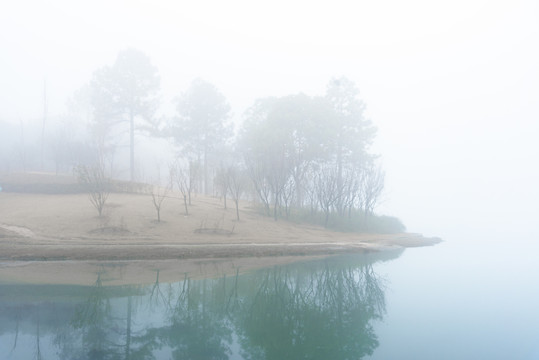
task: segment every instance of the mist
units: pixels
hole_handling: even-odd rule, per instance
[[[39,167],[40,135],[45,117],[48,144],[63,136],[69,99],[91,80],[96,69],[113,65],[119,52],[132,48],[145,53],[159,72],[160,84],[158,117],[174,116],[178,97],[185,93],[194,79],[201,78],[214,85],[227,100],[231,108],[229,120],[237,131],[243,125],[245,111],[258,99],[303,94],[314,97],[323,95],[328,81],[344,76],[354,82],[366,107],[365,116],[378,130],[371,149],[387,174],[385,190],[378,212],[399,217],[410,231],[455,240],[476,241],[520,237],[531,241],[538,235],[534,220],[539,211],[539,177],[537,136],[539,132],[539,48],[539,5],[531,1],[460,1],[444,4],[425,1],[360,3],[353,6],[343,0],[324,6],[306,2],[254,4],[240,1],[222,3],[209,1],[186,4],[170,2],[97,2],[81,4],[65,1],[24,1],[4,5],[0,15],[0,134],[3,165],[20,169],[21,143],[31,144],[27,166]],[[149,141],[137,132],[136,162],[146,174],[137,174],[139,179],[153,177],[156,162],[168,163],[173,146],[161,141]],[[128,178],[127,133],[121,132],[116,138],[121,147],[116,158],[120,163],[118,177]],[[86,133],[83,116],[79,123],[71,121],[73,139]]]
[[[0,358],[207,358],[238,359],[353,358],[372,359],[539,359],[538,266],[539,165],[539,2],[535,0],[377,1],[243,1],[97,0],[92,2],[21,0],[0,4]]]

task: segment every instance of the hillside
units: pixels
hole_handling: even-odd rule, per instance
[[[198,195],[194,196],[187,217],[178,194],[170,193],[162,205],[161,222],[157,222],[156,211],[150,194],[111,192],[102,217],[97,216],[97,210],[91,205],[87,194],[73,192],[62,194],[50,189],[76,188],[74,180],[69,178],[35,174],[31,176],[16,176],[18,186],[28,192],[9,192],[10,184],[7,177],[1,178],[4,191],[0,192],[0,258],[3,262],[2,273],[9,273],[18,278],[23,262],[32,278],[42,276],[48,279],[53,275],[58,280],[58,267],[52,263],[63,262],[77,260],[75,268],[80,273],[91,261],[127,261],[131,266],[139,260],[147,263],[138,263],[137,268],[144,266],[154,267],[156,262],[160,262],[160,267],[173,269],[177,272],[179,266],[192,271],[201,267],[197,259],[237,259],[232,263],[228,261],[226,267],[237,269],[242,263],[243,269],[297,260],[297,256],[322,256],[341,253],[384,250],[431,245],[441,241],[435,238],[425,238],[418,234],[361,234],[333,232],[320,227],[283,221],[276,221],[258,213],[251,202],[242,202],[240,209],[241,220],[237,222],[234,208],[224,209],[222,199]],[[51,193],[40,193],[32,189],[45,189]],[[39,270],[35,271],[36,262],[41,263]]]

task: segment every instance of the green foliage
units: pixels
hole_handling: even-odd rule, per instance
[[[228,121],[230,114],[230,107],[224,95],[213,85],[201,79],[195,79],[191,84],[188,90],[180,96],[177,102],[177,115],[169,125],[167,131],[188,158],[197,160],[202,163],[202,173],[204,184],[204,192],[207,193],[209,187],[208,170],[210,158],[218,155],[218,149],[224,145],[233,134],[232,126]]]
[[[154,116],[157,108],[160,80],[157,68],[152,65],[149,57],[142,52],[134,49],[127,49],[119,53],[114,65],[102,67],[94,72],[90,86],[91,105],[93,114],[92,132],[102,156],[110,150],[112,138],[112,129],[122,123],[129,123],[130,151],[130,178],[133,182],[135,175],[134,142],[135,129],[142,129],[155,133],[157,126]]]
[[[331,219],[328,228],[335,230],[349,232],[385,233],[399,233],[405,231],[405,227],[399,219],[395,217],[382,215],[369,215],[365,217],[364,214],[358,214],[352,218],[344,217],[340,217],[336,216]]]
[[[367,215],[363,211],[355,209],[351,211],[351,214],[340,215],[335,212],[330,214],[326,227],[329,229],[343,232],[392,233],[398,233],[406,231],[404,224],[397,218],[390,216],[373,214]],[[301,208],[294,208],[290,213],[289,220],[299,223],[308,223],[323,226],[325,225],[325,213],[321,211],[312,211]]]
[[[293,207],[307,209],[317,213],[308,220],[318,222],[317,218],[323,218],[322,226],[366,231],[367,225],[358,225],[361,221],[345,221],[347,213],[356,211],[373,216],[374,210],[381,196],[384,185],[384,173],[375,163],[376,156],[368,152],[377,130],[364,115],[365,106],[354,83],[344,77],[330,81],[325,97],[311,97],[301,94],[277,98],[259,99],[246,113],[246,118],[237,143],[244,156],[245,165],[259,199],[263,203],[267,214],[273,213],[274,219],[290,218]],[[336,222],[334,214],[338,214],[339,224],[331,224]]]

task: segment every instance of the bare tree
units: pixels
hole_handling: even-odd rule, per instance
[[[239,200],[244,192],[247,185],[247,177],[244,170],[234,166],[232,166],[227,169],[226,175],[228,187],[231,196],[235,204],[236,210],[237,220],[240,221],[239,210]]]
[[[316,189],[316,184],[314,180],[315,178],[316,180],[315,173],[313,172],[307,175],[311,176],[309,181],[306,181],[303,185],[305,193],[307,197],[308,202],[311,216],[314,216],[318,209],[319,208],[318,203],[318,197]]]
[[[283,197],[283,193],[285,189],[286,185],[290,178],[291,170],[291,163],[286,155],[286,151],[283,147],[280,151],[276,149],[276,150],[269,160],[269,167],[267,168],[271,170],[267,173],[267,180],[273,196],[273,202],[274,206],[273,211],[274,220],[277,221]]]
[[[255,190],[260,200],[263,204],[267,215],[270,216],[270,199],[271,189],[266,175],[269,170],[265,165],[249,156],[249,154],[245,154],[245,161],[247,166],[247,170]]]
[[[365,216],[366,217],[374,212],[374,209],[378,203],[384,187],[385,174],[380,167],[376,166],[371,166],[365,170],[363,181],[362,191]]]
[[[363,178],[364,172],[360,169],[348,169],[343,173],[342,182],[342,202],[341,200],[342,208],[337,209],[340,211],[340,215],[344,216],[345,212],[348,211],[348,218],[351,219],[352,215],[352,211],[359,202],[360,207],[362,203],[361,194],[361,186],[363,182]]]
[[[183,167],[177,162],[170,167],[170,171],[171,183],[176,185],[181,193],[183,197],[185,209],[185,215],[189,215],[188,204],[191,205],[191,196],[194,189],[199,176],[199,167],[198,163],[190,162],[188,167]]]
[[[185,169],[181,167],[177,164],[170,166],[170,173],[171,183],[177,186],[182,195],[184,203],[185,211],[185,215],[189,215],[187,200],[188,185],[187,184],[188,180],[188,176]]]
[[[320,170],[315,180],[315,184],[314,184],[320,206],[325,215],[324,226],[327,227],[330,214],[341,198],[339,190],[339,170],[331,167],[325,167]]]
[[[219,169],[218,167],[216,174],[214,178],[214,185],[217,189],[219,193],[223,198],[224,202],[224,209],[227,209],[227,205],[228,183],[227,172],[225,168],[221,167]]]
[[[80,165],[75,168],[75,172],[79,182],[84,188],[88,192],[90,201],[96,209],[101,217],[106,202],[109,196],[111,187],[111,183],[109,178],[105,176],[104,166],[102,162],[99,162],[93,166],[85,165]]]
[[[164,188],[162,185],[160,179],[160,171],[158,171],[158,175],[157,179],[154,183],[150,185],[150,193],[152,197],[153,203],[157,213],[157,221],[159,222],[161,221],[160,214],[162,204],[167,197],[171,186],[170,181]]]
[[[290,209],[294,195],[299,193],[296,191],[296,187],[295,182],[293,177],[290,177],[285,183],[281,193],[282,204],[284,205],[286,219],[289,219],[290,213]]]

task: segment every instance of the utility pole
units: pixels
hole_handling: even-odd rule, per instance
[[[45,139],[45,138],[46,116],[47,118],[47,106],[46,79],[44,79],[43,100],[43,121],[42,125],[41,144],[41,171],[45,171],[44,162]]]

